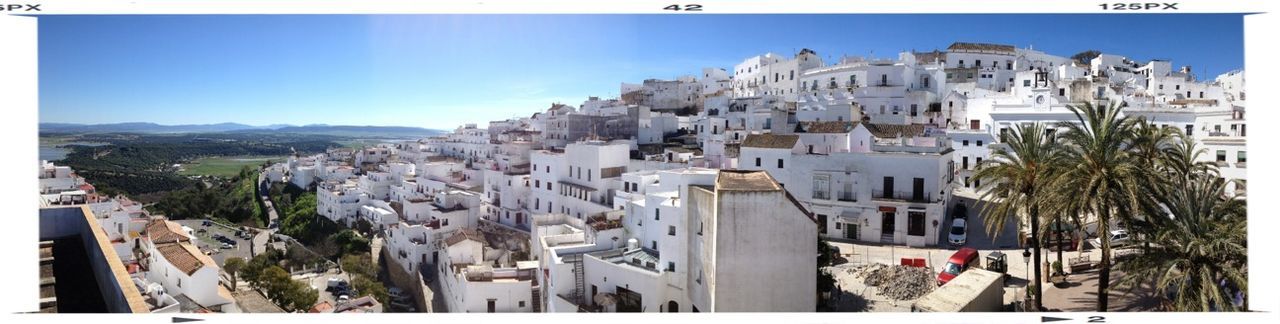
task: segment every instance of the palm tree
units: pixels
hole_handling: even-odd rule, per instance
[[[1226,181],[1212,173],[1202,172],[1191,176],[1191,181],[1176,183],[1166,196],[1158,197],[1158,208],[1147,213],[1162,216],[1153,231],[1144,236],[1153,245],[1132,259],[1117,264],[1117,268],[1127,275],[1118,281],[1117,286],[1132,289],[1146,283],[1152,283],[1156,293],[1169,299],[1172,310],[1197,312],[1212,311],[1243,311],[1245,306],[1234,302],[1233,290],[1237,290],[1243,295],[1247,295],[1247,268],[1246,213],[1245,202],[1225,195]]]
[[[1107,311],[1111,261],[1111,243],[1109,237],[1111,222],[1121,221],[1137,209],[1145,191],[1141,185],[1152,178],[1151,161],[1142,161],[1134,148],[1137,138],[1136,125],[1139,120],[1120,116],[1121,105],[1095,106],[1087,102],[1079,106],[1073,105],[1066,106],[1077,116],[1078,123],[1062,122],[1058,127],[1067,129],[1062,136],[1068,161],[1053,182],[1052,190],[1061,197],[1070,199],[1053,199],[1057,210],[1076,209],[1074,214],[1095,216],[1101,243],[1101,251],[1097,311]]]
[[[1035,283],[1042,282],[1040,240],[1039,210],[1044,196],[1044,189],[1052,178],[1056,167],[1062,162],[1063,152],[1060,145],[1052,136],[1047,134],[1043,125],[1037,123],[1029,125],[1020,125],[1014,128],[1012,134],[1002,140],[1006,148],[993,150],[992,158],[978,165],[974,176],[982,185],[979,189],[982,200],[990,202],[983,206],[981,211],[986,222],[986,230],[993,238],[999,235],[1009,218],[1025,215],[1030,221],[1032,247],[1035,251]],[[1040,307],[1041,293],[1040,284],[1035,284],[1033,292],[1036,310]]]

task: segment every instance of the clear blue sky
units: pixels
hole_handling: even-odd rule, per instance
[[[1175,66],[1192,65],[1202,79],[1243,66],[1242,18],[1240,14],[1116,15],[537,15],[515,16],[468,15],[306,16],[40,16],[40,121],[45,122],[107,123],[144,121],[171,125],[234,122],[256,125],[291,124],[395,125],[450,129],[459,124],[531,115],[557,101],[576,105],[589,96],[616,97],[620,83],[699,73],[702,67],[730,68],[749,56],[770,52],[790,55],[800,48],[812,48],[826,60],[848,55],[892,57],[901,51],[943,49],[954,41],[1005,43],[1067,56],[1090,48],[1140,59],[1171,58]]]

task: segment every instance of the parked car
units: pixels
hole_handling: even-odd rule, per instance
[[[224,242],[220,245],[222,249],[231,249],[235,247],[230,244]]]
[[[1130,237],[1126,230],[1120,229],[1122,230],[1115,230],[1111,231],[1110,236],[1110,241],[1111,247],[1115,248],[1127,246],[1131,243]],[[1102,244],[1100,237],[1089,240],[1091,245],[1096,248],[1101,248]]]
[[[979,253],[976,249],[966,247],[960,249],[951,256],[943,267],[937,278],[938,284],[940,286],[945,284],[963,272],[978,265],[979,261]]]
[[[955,218],[949,232],[948,240],[951,245],[956,246],[961,246],[965,244],[967,239],[967,221],[963,218]]]
[[[348,284],[346,281],[339,278],[334,277],[329,279],[328,278],[325,291],[334,291],[340,288],[344,289],[347,288]]]

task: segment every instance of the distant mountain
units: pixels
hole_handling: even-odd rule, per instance
[[[98,124],[43,123],[39,124],[39,131],[44,132],[98,133],[126,132],[145,133],[183,133],[232,131],[254,129],[263,129],[263,127],[254,126],[236,123],[228,123],[189,125],[163,125],[145,122],[130,122],[126,123]]]
[[[236,123],[227,123],[192,125],[163,125],[145,122],[131,122],[127,123],[99,124],[49,123],[39,123],[39,132],[74,133],[202,133],[223,132],[260,131],[307,134],[319,134],[344,136],[426,136],[442,134],[444,131],[415,127],[391,126],[350,126],[315,124],[303,126],[297,126],[285,124],[276,124],[265,126],[255,126]]]

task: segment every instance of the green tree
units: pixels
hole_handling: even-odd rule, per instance
[[[1109,235],[1112,222],[1127,223],[1126,218],[1139,211],[1146,191],[1142,184],[1154,178],[1150,161],[1142,161],[1134,148],[1137,141],[1136,125],[1140,120],[1120,116],[1122,105],[1095,106],[1089,103],[1067,106],[1077,118],[1077,123],[1063,122],[1058,127],[1067,129],[1062,135],[1066,148],[1068,164],[1055,179],[1052,191],[1057,195],[1052,201],[1056,203],[1059,210],[1070,211],[1072,215],[1091,215],[1095,218],[1101,243],[1101,252],[1097,300],[1097,311],[1107,311],[1112,259],[1112,248]]]
[[[363,296],[372,296],[381,303],[388,303],[388,290],[380,281],[376,280],[376,277],[372,277],[361,275],[357,275],[352,277],[351,285],[357,292]]]
[[[1244,305],[1235,305],[1233,290],[1237,290],[1247,297],[1248,288],[1247,263],[1246,206],[1244,200],[1226,196],[1226,181],[1208,172],[1192,177],[1192,181],[1178,182],[1165,196],[1157,197],[1159,203],[1147,213],[1162,216],[1152,231],[1144,233],[1143,239],[1151,243],[1144,252],[1117,264],[1117,268],[1127,274],[1117,282],[1117,286],[1132,289],[1146,283],[1154,283],[1155,290],[1161,296],[1170,296],[1169,305],[1174,311],[1193,312],[1222,311],[1242,311],[1248,308]]]
[[[816,291],[820,297],[822,292],[831,292],[836,283],[835,278],[826,267],[832,266],[836,257],[838,258],[839,250],[829,244],[826,240],[819,236],[817,243],[817,270]],[[825,310],[825,301],[820,299],[818,306],[820,310]]]
[[[1026,216],[1031,232],[1030,244],[1034,250],[1034,282],[1042,282],[1041,259],[1040,218],[1045,216],[1040,213],[1048,195],[1047,191],[1057,169],[1062,165],[1064,153],[1058,141],[1046,133],[1044,126],[1038,123],[1030,125],[1020,125],[1014,128],[1011,135],[1001,139],[1007,148],[992,150],[992,157],[978,165],[974,178],[981,182],[980,192],[983,200],[989,201],[981,210],[986,221],[986,230],[993,238],[998,236],[1009,219]],[[1035,309],[1040,308],[1041,292],[1038,285],[1033,292]]]
[[[361,275],[369,277],[377,277],[377,268],[375,264],[373,264],[371,257],[367,252],[362,254],[351,254],[341,257],[340,264],[343,270],[354,275]]]
[[[229,257],[224,262],[223,269],[229,274],[231,278],[232,288],[235,289],[238,279],[237,275],[238,271],[246,265],[246,261],[240,257]]]
[[[354,254],[370,252],[370,243],[369,239],[360,235],[355,231],[348,229],[344,229],[337,233],[330,236],[329,240],[335,243],[338,247],[338,255]]]

